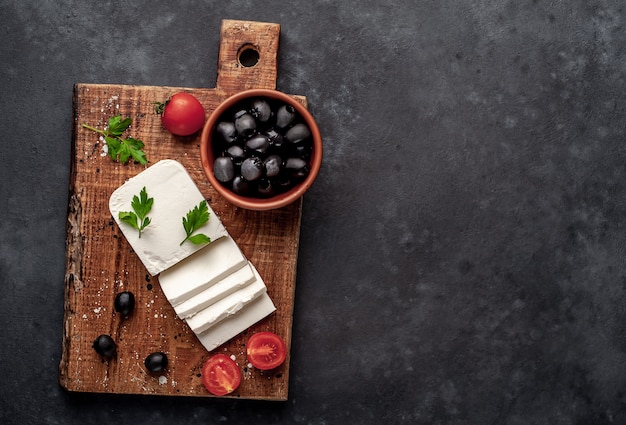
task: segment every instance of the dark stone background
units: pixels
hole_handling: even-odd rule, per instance
[[[294,3],[282,1],[63,1],[3,0],[0,4],[0,288],[0,422],[4,424],[612,424],[626,424],[626,221],[625,75],[626,65],[625,2],[614,0],[524,0],[349,2],[314,0]],[[77,82],[214,87],[221,19],[257,20],[282,24],[278,89],[306,96],[323,133],[326,151],[322,173],[304,201],[296,300],[290,397],[285,403],[173,398],[68,394],[56,383],[62,334],[65,227],[71,139],[72,85]]]

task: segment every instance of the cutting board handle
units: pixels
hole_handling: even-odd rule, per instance
[[[276,89],[278,53],[280,32],[280,24],[249,21],[223,20],[221,25],[216,88],[219,91],[228,96],[244,90],[260,88],[269,89]]]

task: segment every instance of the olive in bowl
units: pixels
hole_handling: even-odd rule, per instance
[[[308,190],[319,173],[322,159],[322,140],[317,124],[308,110],[295,98],[279,91],[267,89],[251,89],[233,95],[220,104],[211,115],[204,126],[201,137],[201,162],[206,176],[217,192],[234,205],[251,210],[269,210],[283,207],[297,200]]]

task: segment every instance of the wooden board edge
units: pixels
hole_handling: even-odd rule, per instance
[[[81,285],[81,261],[83,248],[79,225],[82,211],[80,197],[75,188],[76,166],[76,151],[75,144],[72,142],[69,183],[68,188],[68,207],[66,217],[66,254],[64,284],[64,306],[62,348],[62,354],[59,366],[58,379],[61,386],[67,390],[69,385],[67,373],[69,358],[69,339],[71,332],[68,328],[71,314],[70,290],[77,285]],[[72,141],[76,136],[76,129],[78,94],[79,85],[75,84],[73,88],[72,105]]]

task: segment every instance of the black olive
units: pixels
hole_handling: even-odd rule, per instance
[[[280,171],[282,160],[278,155],[271,155],[264,160],[265,172],[266,177],[273,177],[277,176]]]
[[[234,170],[233,161],[228,157],[220,157],[215,160],[213,168],[213,172],[217,180],[223,183],[231,181],[234,177]]]
[[[94,341],[92,346],[98,354],[106,358],[112,358],[116,356],[117,351],[117,347],[115,342],[110,336],[105,334],[100,334]]]
[[[127,291],[125,292],[121,292],[116,295],[114,304],[115,310],[124,316],[128,316],[133,310],[135,306],[135,298],[133,293]]]
[[[235,119],[234,124],[237,131],[240,135],[246,138],[250,137],[255,133],[256,129],[256,122],[253,116],[249,113],[245,113]]]
[[[275,181],[275,185],[279,188],[284,191],[288,190],[291,187],[292,183],[291,179],[289,175],[286,171],[281,170]]]
[[[267,179],[261,179],[258,184],[257,186],[257,190],[258,194],[262,197],[270,197],[274,195],[275,191],[273,185],[271,181]]]
[[[239,146],[238,145],[234,145],[230,147],[226,150],[226,155],[230,157],[236,165],[240,165],[241,163],[245,158],[245,153],[243,149]]]
[[[263,155],[267,151],[270,146],[269,140],[265,135],[258,134],[251,137],[246,143],[246,148],[251,151],[257,154]]]
[[[247,195],[250,189],[248,181],[246,181],[243,177],[239,176],[235,176],[235,177],[232,182],[232,189],[234,193],[244,196]]]
[[[236,139],[236,131],[235,126],[233,122],[225,121],[221,121],[223,122],[218,123],[216,129],[218,134],[225,143],[229,144],[233,143]]]
[[[288,158],[285,163],[285,168],[292,176],[300,178],[306,176],[308,172],[307,162],[300,158]]]
[[[168,359],[166,354],[162,352],[154,352],[147,356],[144,362],[146,369],[151,372],[160,372],[166,369],[168,364]]]
[[[276,123],[277,127],[281,128],[285,128],[292,124],[296,117],[296,112],[293,106],[289,105],[282,105],[278,110],[276,114]]]
[[[256,180],[262,176],[263,170],[263,164],[261,160],[257,157],[250,157],[243,161],[241,165],[241,173],[243,178],[250,182]]]
[[[311,135],[310,131],[307,125],[302,123],[298,123],[289,129],[285,134],[285,138],[290,142],[295,144],[303,141],[308,139]]]
[[[262,99],[255,99],[252,104],[251,113],[259,122],[264,123],[270,119],[271,115],[271,108],[269,104],[266,100]]]
[[[265,134],[269,140],[270,142],[270,147],[274,150],[279,150],[282,148],[283,144],[283,137],[281,133],[280,133],[273,128],[268,130]]]

